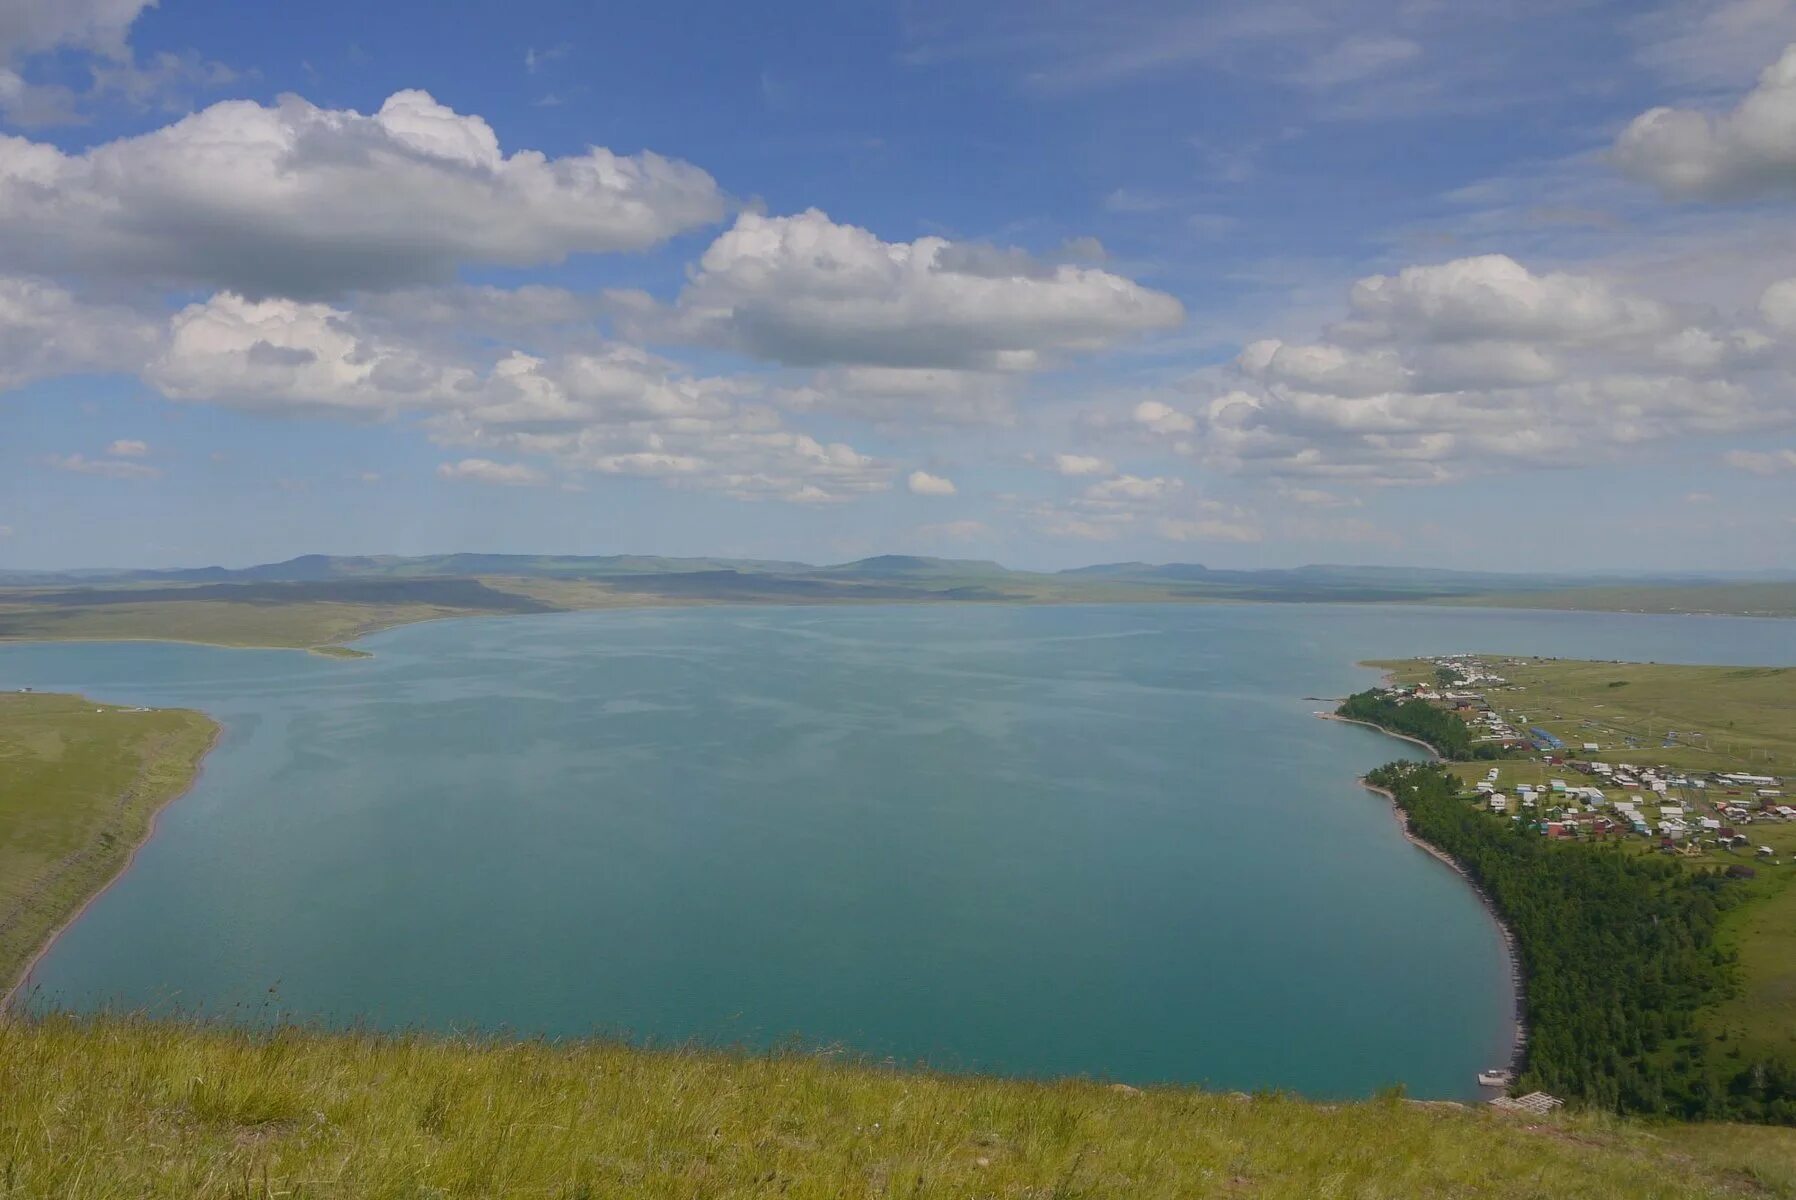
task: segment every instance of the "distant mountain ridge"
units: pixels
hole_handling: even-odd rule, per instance
[[[311,553],[283,561],[239,568],[91,569],[60,571],[0,570],[0,586],[82,586],[130,584],[311,583],[382,579],[461,578],[483,576],[575,580],[608,580],[628,577],[735,574],[813,579],[1043,581],[1212,585],[1227,590],[1277,588],[1390,591],[1395,594],[1433,593],[1447,595],[1629,584],[1655,586],[1796,579],[1796,572],[1541,572],[1513,573],[1367,565],[1315,564],[1284,568],[1213,568],[1200,563],[1115,562],[1043,572],[1010,569],[997,561],[886,554],[826,566],[785,560],[633,555],[572,556],[487,553],[455,553],[423,556],[338,556]]]

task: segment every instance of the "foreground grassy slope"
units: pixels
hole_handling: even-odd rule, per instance
[[[216,724],[199,713],[181,710],[132,711],[74,696],[0,693],[0,995],[9,990],[31,955],[87,898],[117,874],[146,833],[156,810],[188,786],[214,735]]]
[[[1652,1127],[1578,1116],[1529,1123],[1480,1111],[1379,1100],[1340,1106],[1169,1089],[1132,1093],[1085,1081],[1035,1083],[900,1072],[801,1055],[754,1057],[635,1050],[607,1044],[475,1043],[284,1030],[268,1035],[132,1021],[50,1019],[0,1027],[0,1196],[113,1197],[812,1197],[869,1196],[1392,1197],[1699,1197],[1796,1195],[1796,1134],[1786,1130]]]

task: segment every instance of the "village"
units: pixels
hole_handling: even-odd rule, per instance
[[[1510,677],[1519,668],[1534,667],[1539,661],[1454,653],[1418,661],[1433,677],[1391,683],[1394,695],[1422,700],[1456,713],[1472,731],[1474,744],[1500,748],[1504,756],[1455,767],[1483,805],[1556,839],[1646,838],[1664,852],[1695,855],[1714,850],[1773,864],[1790,839],[1765,836],[1771,827],[1796,821],[1796,805],[1788,804],[1782,776],[1724,767],[1739,763],[1690,764],[1690,758],[1720,758],[1703,730],[1656,730],[1657,746],[1650,746],[1641,731],[1606,725],[1595,702],[1582,717],[1526,711],[1543,699]]]

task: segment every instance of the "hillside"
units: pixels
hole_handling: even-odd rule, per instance
[[[212,1200],[241,1197],[797,1197],[857,1196],[1395,1198],[1459,1197],[1607,1199],[1796,1196],[1796,1134],[1786,1130],[1642,1125],[1574,1115],[1527,1121],[1478,1110],[1384,1099],[1341,1105],[1158,1088],[1138,1093],[1089,1081],[1025,1082],[898,1071],[821,1056],[644,1052],[606,1043],[470,1042],[292,1030],[255,1033],[113,1019],[90,1023],[54,1018],[0,1024],[0,1194],[79,1200],[119,1197]]]

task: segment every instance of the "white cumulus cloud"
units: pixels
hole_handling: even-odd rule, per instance
[[[1098,350],[1182,322],[1184,309],[1176,299],[1099,268],[1041,262],[1020,252],[927,237],[911,242],[886,242],[864,228],[836,223],[814,208],[795,216],[769,217],[747,212],[709,247],[667,321],[679,333],[784,364],[951,368],[996,371],[1034,369],[1065,354]]]
[[[951,480],[919,469],[911,472],[907,479],[908,490],[914,494],[928,496],[951,496],[956,494],[957,488]]]
[[[1796,472],[1796,449],[1785,448],[1777,450],[1765,451],[1734,450],[1724,455],[1724,461],[1729,465],[1758,475],[1767,476],[1788,472]]]
[[[436,474],[444,480],[510,486],[535,486],[545,481],[542,473],[526,465],[502,463],[480,458],[465,458],[457,462],[439,464]]]
[[[647,152],[625,157],[600,147],[556,159],[528,149],[505,155],[492,128],[478,116],[459,114],[416,90],[393,93],[375,114],[321,108],[292,95],[269,107],[242,100],[217,103],[154,132],[109,142],[78,154],[18,137],[0,137],[0,260],[50,272],[71,270],[225,289],[250,296],[329,297],[351,289],[378,289],[449,279],[461,263],[524,267],[559,262],[571,254],[642,249],[722,217],[726,205],[712,178],[698,167]]]
[[[84,372],[137,371],[153,353],[160,333],[154,321],[130,309],[82,300],[61,286],[40,279],[0,276],[0,389],[16,387],[37,379]]]
[[[1774,287],[1755,313],[1734,318],[1641,295],[1592,274],[1534,271],[1503,255],[1484,255],[1367,277],[1350,288],[1347,313],[1320,341],[1301,343],[1266,338],[1247,345],[1212,396],[1195,398],[1190,412],[1153,400],[1136,425],[1177,439],[1172,448],[1214,465],[1277,476],[1381,483],[1442,481],[1510,467],[1572,465],[1602,460],[1648,441],[1796,425],[1779,379],[1796,361],[1796,347],[1771,326],[1787,299]]]
[[[1676,198],[1727,200],[1796,189],[1796,45],[1791,45],[1760,76],[1756,85],[1732,110],[1719,114],[1662,106],[1638,115],[1621,134],[1611,154],[1623,170]]]
[[[1066,453],[1053,455],[1053,468],[1061,475],[1075,477],[1109,474],[1114,470],[1114,465],[1107,460],[1097,456]]]
[[[262,411],[301,411],[380,416],[411,408],[438,406],[470,393],[478,386],[473,371],[438,361],[405,344],[386,340],[367,330],[348,313],[325,304],[279,299],[255,301],[224,292],[174,315],[165,349],[147,368],[145,378],[169,397]]]
[[[80,453],[63,455],[49,455],[46,460],[47,464],[56,469],[73,473],[125,480],[152,480],[160,477],[161,471],[154,467],[139,463],[114,459],[91,459]]]
[[[16,124],[46,124],[74,119],[79,96],[71,89],[59,83],[32,83],[20,72],[26,59],[56,51],[82,52],[112,62],[112,70],[128,69],[131,57],[127,41],[128,31],[140,12],[154,0],[8,0],[0,6],[0,112]]]

